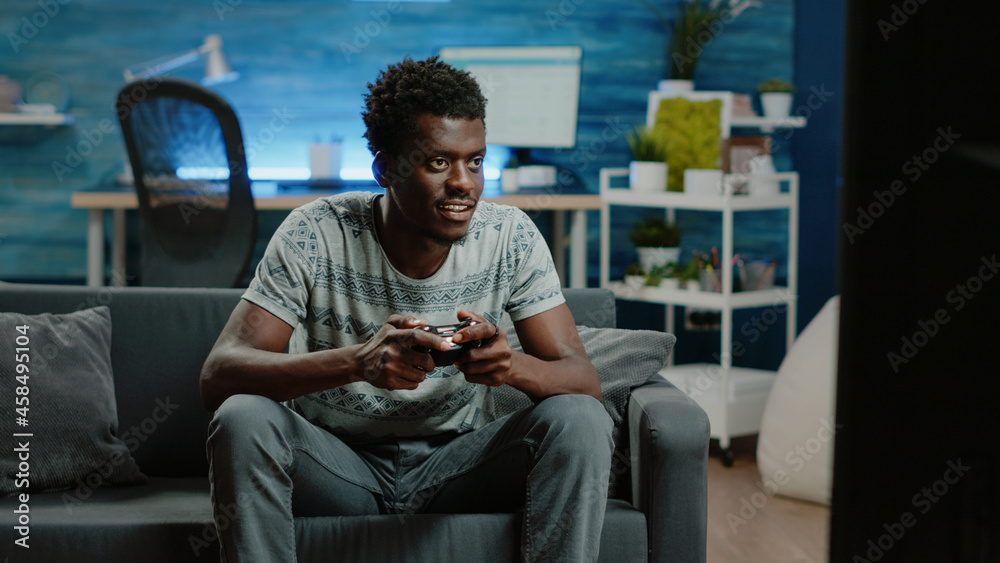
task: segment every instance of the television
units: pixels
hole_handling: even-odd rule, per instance
[[[558,149],[575,147],[576,140],[582,49],[578,46],[510,46],[506,47],[446,47],[439,50],[440,59],[457,68],[471,73],[479,84],[487,100],[486,121],[486,139],[488,144],[505,146],[514,149]]]

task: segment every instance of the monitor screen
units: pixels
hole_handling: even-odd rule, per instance
[[[551,47],[444,47],[439,52],[441,60],[459,69],[468,71],[475,77],[487,99],[486,121],[487,143],[516,148],[572,148],[576,141],[576,135],[582,49],[576,45]]]

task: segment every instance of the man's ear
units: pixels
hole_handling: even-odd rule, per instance
[[[389,188],[391,184],[389,180],[389,173],[388,169],[389,163],[389,158],[384,152],[378,151],[375,155],[372,164],[372,169],[373,175],[380,187]]]

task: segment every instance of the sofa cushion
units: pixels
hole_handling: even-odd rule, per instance
[[[583,344],[599,375],[602,392],[602,401],[614,424],[612,435],[615,446],[615,458],[628,461],[627,419],[626,414],[630,394],[633,389],[645,383],[665,366],[676,340],[673,334],[658,331],[576,326]],[[531,401],[524,393],[506,385],[490,389],[484,413],[487,420],[493,420],[531,405]],[[509,343],[514,350],[521,350],[520,342],[512,323],[505,315],[499,327],[506,331]],[[617,473],[613,472],[608,492],[613,496],[622,492],[616,484]]]
[[[147,563],[219,562],[219,554],[216,527],[213,521],[208,479],[204,477],[170,478],[150,477],[148,484],[138,487],[101,488],[82,495],[69,491],[30,495],[30,549],[8,548],[11,562],[32,561],[87,563],[102,563],[120,561],[140,561]],[[13,545],[8,531],[14,532],[15,503],[13,497],[0,500],[0,539],[7,545]]]
[[[142,484],[146,481],[118,433],[118,419],[110,356],[112,326],[109,308],[102,306],[61,315],[0,313],[0,336],[14,353],[0,354],[0,373],[13,380],[0,387],[0,415],[6,436],[13,436],[18,447],[5,448],[0,458],[0,492],[6,495],[18,490],[36,492],[64,489],[84,485],[92,489],[102,485]]]

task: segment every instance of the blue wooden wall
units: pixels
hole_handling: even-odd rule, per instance
[[[0,280],[28,280],[82,283],[85,271],[86,212],[69,208],[70,193],[109,182],[119,171],[125,153],[112,105],[126,66],[198,46],[207,34],[220,33],[233,68],[242,74],[240,80],[215,87],[240,115],[253,167],[307,167],[307,142],[335,135],[344,137],[344,166],[367,169],[370,159],[361,136],[361,95],[378,70],[408,54],[420,59],[447,45],[582,45],[584,54],[577,148],[538,155],[574,170],[595,193],[599,167],[626,165],[628,148],[617,124],[629,125],[643,121],[647,93],[664,74],[666,33],[643,2],[596,0],[456,0],[446,3],[402,3],[325,0],[281,2],[258,0],[183,0],[147,3],[119,0],[4,0],[0,5],[0,73],[24,82],[38,71],[55,72],[69,84],[72,96],[69,111],[76,119],[75,125],[48,131],[17,131],[17,141],[0,143]],[[696,79],[697,88],[749,92],[765,77],[793,78],[793,0],[766,0],[735,18],[705,50]],[[592,227],[589,277],[596,283],[598,234]],[[658,0],[653,3],[672,16],[679,0]],[[200,72],[196,65],[174,73],[196,79]],[[264,217],[262,239],[280,218]],[[111,133],[101,129],[107,119],[115,125]],[[88,152],[77,164],[70,154]],[[53,164],[73,163],[69,172]]]

